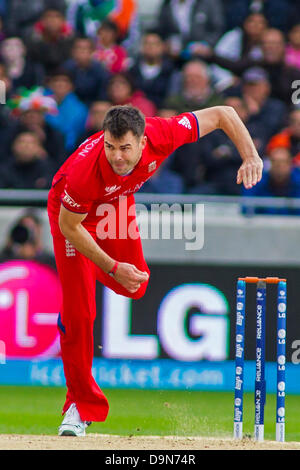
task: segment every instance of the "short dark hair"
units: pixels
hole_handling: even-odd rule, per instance
[[[159,37],[162,42],[163,40],[163,38],[161,32],[160,33],[159,29],[154,28],[150,28],[146,30],[145,30],[142,35],[142,37],[145,37],[149,35],[154,35]]]
[[[94,49],[95,45],[94,40],[90,37],[83,35],[78,35],[74,37],[72,43],[72,45],[73,49],[76,44],[77,43],[81,41],[85,41],[89,43],[92,49]]]
[[[123,71],[125,72],[120,72],[116,73],[109,78],[107,85],[107,89],[109,90],[109,89],[114,82],[119,80],[120,79],[127,82],[127,83],[130,88],[132,94],[136,89],[135,81],[132,75],[128,72]]]
[[[118,36],[119,34],[119,28],[116,22],[113,21],[108,19],[104,19],[98,28],[98,32],[102,29],[108,29],[112,31]]]
[[[47,81],[48,82],[54,79],[63,77],[66,78],[74,85],[74,76],[72,72],[63,68],[57,68],[50,71],[49,74],[46,79]]]
[[[136,137],[140,138],[144,134],[145,128],[145,118],[139,109],[132,106],[124,105],[126,106],[115,106],[111,108],[106,114],[103,124],[103,130],[109,131],[112,136],[116,138],[120,138],[124,136],[127,132],[131,131]]]

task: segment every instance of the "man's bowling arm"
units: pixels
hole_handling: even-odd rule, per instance
[[[237,175],[237,184],[243,183],[246,189],[251,188],[261,180],[263,165],[262,161],[258,154],[253,141],[246,127],[234,109],[229,106],[218,106],[192,112],[198,120],[200,135],[202,137],[217,129],[223,130],[235,145],[243,161]]]
[[[101,249],[87,230],[83,227],[82,223],[88,214],[79,214],[69,211],[62,205],[61,205],[59,217],[59,226],[62,233],[65,237],[75,248],[75,249],[88,258],[98,266],[106,273],[110,273],[113,271],[116,261],[109,256]],[[117,264],[117,269],[115,270],[114,279],[118,282],[130,292],[133,293],[139,289],[142,283],[147,281],[149,277],[147,272],[142,272],[133,265],[121,262]]]
[[[59,226],[61,231],[64,236],[75,248],[79,252],[91,260],[105,272],[108,273],[112,270],[116,261],[106,254],[99,246],[87,230],[83,227],[82,223],[88,214],[79,214],[70,211],[61,205],[59,217]]]

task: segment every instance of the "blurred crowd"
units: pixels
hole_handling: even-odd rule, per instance
[[[218,105],[232,106],[246,125],[264,162],[264,174],[261,183],[246,194],[258,196],[300,197],[300,1],[293,0],[162,0],[152,22],[146,26],[138,15],[137,0],[0,0],[0,78],[6,89],[6,104],[0,105],[0,188],[48,189],[57,169],[82,141],[102,128],[104,115],[112,104],[133,104],[147,116],[169,117],[180,113]],[[156,174],[141,190],[152,193],[173,193],[239,195],[243,189],[236,184],[236,173],[241,161],[236,148],[222,131],[216,131],[196,142],[176,150]]]

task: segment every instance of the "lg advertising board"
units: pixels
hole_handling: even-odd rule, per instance
[[[149,360],[171,359],[177,361],[195,363],[201,361],[222,361],[234,358],[235,293],[236,279],[242,275],[276,275],[288,278],[288,295],[287,360],[290,361],[293,350],[292,345],[300,335],[297,317],[297,296],[300,277],[298,270],[290,268],[270,269],[258,269],[243,267],[209,266],[153,265],[151,269],[151,278],[146,295],[141,299],[133,302],[129,299],[115,294],[111,291],[98,285],[97,290],[97,315],[94,331],[94,346],[95,356],[108,359]],[[57,318],[61,303],[61,291],[56,272],[50,267],[33,262],[17,260],[0,264],[0,350],[2,359],[28,359],[41,360],[59,357],[59,336],[56,326]],[[246,316],[246,358],[251,360],[255,359],[255,294],[254,287],[250,286],[247,293]],[[267,340],[266,361],[274,361],[275,356],[276,312],[276,289],[269,289],[267,300]]]

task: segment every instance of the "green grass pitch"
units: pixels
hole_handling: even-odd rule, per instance
[[[170,391],[126,390],[108,389],[104,390],[110,402],[110,413],[105,423],[94,423],[87,432],[126,435],[162,435],[232,437],[233,423],[233,393],[208,392]],[[61,420],[60,414],[65,395],[65,388],[27,387],[0,386],[0,434],[42,434],[55,435]],[[300,396],[291,395],[286,398],[286,441],[300,441]],[[275,395],[268,395],[265,411],[265,439],[275,440],[275,407],[276,399]],[[254,401],[253,394],[245,394],[244,405],[244,433],[253,435],[254,419]]]

